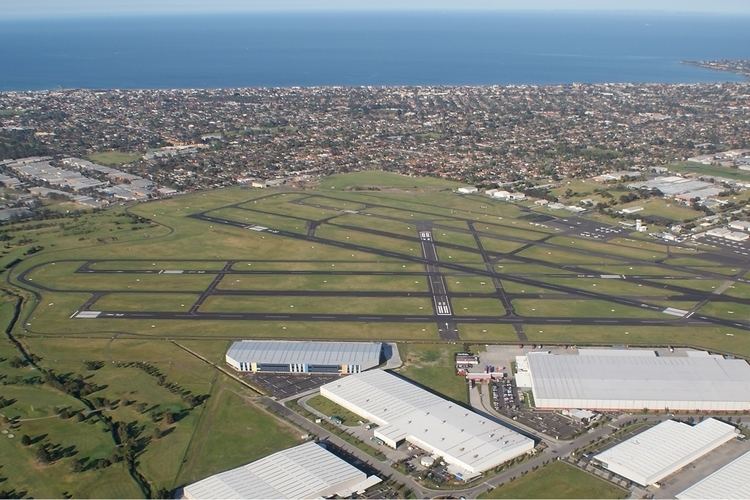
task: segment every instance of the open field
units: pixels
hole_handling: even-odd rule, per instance
[[[453,400],[465,403],[468,401],[467,385],[464,378],[455,374],[455,365],[454,354],[461,350],[455,346],[436,344],[401,344],[399,348],[404,365],[398,372],[409,379]]]
[[[369,171],[347,174],[343,174],[333,175],[322,180],[320,184],[321,191],[334,190],[354,190],[380,187],[390,189],[408,189],[431,190],[453,189],[461,185],[459,183],[436,178],[416,178],[393,173],[389,173]]]
[[[190,483],[212,474],[245,464],[299,443],[299,434],[293,427],[286,425],[251,402],[249,398],[235,390],[236,385],[230,384],[226,377],[219,377],[211,399],[208,403],[195,428],[189,447],[184,453],[185,461],[173,483],[173,487]]]
[[[359,425],[358,422],[363,419],[356,414],[344,408],[332,401],[321,395],[317,395],[307,400],[307,404],[311,407],[322,413],[328,417],[336,416],[342,420],[342,425],[350,427]]]
[[[361,291],[383,291],[396,290],[408,292],[428,292],[427,280],[420,276],[366,275],[344,275],[316,274],[314,275],[293,275],[273,276],[271,280],[266,275],[225,276],[219,284],[217,289],[228,290],[307,290],[348,291],[355,289]],[[328,268],[333,270],[338,268]]]
[[[684,161],[686,162],[676,162],[668,165],[668,168],[672,171],[683,173],[692,173],[700,175],[714,176],[744,181],[750,181],[750,172],[738,169],[711,165],[705,165],[700,163]]]
[[[703,215],[703,213],[695,210],[674,200],[667,200],[660,198],[653,198],[645,200],[637,200],[629,203],[618,205],[614,208],[617,210],[640,207],[644,209],[634,214],[638,216],[642,215],[647,216],[654,216],[663,217],[678,222],[694,219]]]
[[[650,346],[671,345],[684,345],[713,350],[726,353],[733,353],[745,357],[750,357],[750,338],[740,330],[723,327],[707,327],[687,329],[621,325],[612,325],[604,329],[600,326],[539,325],[526,327],[526,333],[530,341],[537,343],[556,343],[562,339],[569,344],[584,344],[607,345],[617,344]]]
[[[625,498],[628,492],[577,468],[562,462],[552,462],[552,463],[529,474],[481,495],[480,498],[493,499],[513,499],[517,498],[530,499],[548,499],[552,498],[565,499],[610,499]]]
[[[500,342],[518,342],[518,337],[512,325],[494,324],[472,324],[470,325],[465,325],[461,327],[461,336],[462,340],[471,341],[476,341],[489,343]]]
[[[139,153],[134,153],[118,151],[104,151],[102,152],[92,153],[87,157],[91,161],[102,165],[114,167],[120,166],[134,161],[140,159],[142,155]]]
[[[518,313],[525,316],[558,317],[599,317],[638,318],[657,318],[664,319],[668,318],[663,313],[649,310],[609,303],[604,301],[588,300],[544,300],[523,299],[514,301],[514,305]]]
[[[181,474],[192,479],[240,464],[295,443],[297,432],[263,411],[243,402],[247,391],[226,377],[217,377],[209,366],[169,342],[94,340],[57,340],[31,339],[27,342],[42,367],[53,367],[54,372],[84,378],[95,390],[84,398],[112,423],[130,423],[138,461],[138,473],[144,477],[152,492],[168,491],[182,484]],[[15,368],[9,364],[15,354],[4,339],[0,345],[0,372],[5,381],[3,396],[12,398],[12,404],[1,411],[11,419],[19,419],[10,428],[17,438],[0,440],[3,488],[35,496],[60,497],[66,492],[76,497],[143,497],[144,493],[128,472],[126,463],[117,458],[119,451],[105,427],[106,422],[95,417],[79,399],[47,383],[30,385],[22,380],[40,375],[29,367]],[[49,463],[40,462],[34,453],[43,445],[68,452]],[[218,446],[222,453],[188,455],[188,449]],[[0,305],[3,318],[9,318],[7,301]],[[24,434],[38,443],[26,446],[21,443]],[[189,456],[191,460],[183,467],[180,458]],[[58,417],[61,408],[67,408],[67,414]],[[235,439],[238,432],[244,435],[242,440]],[[212,424],[221,420],[220,430]],[[83,465],[81,470],[74,467],[79,461]],[[82,419],[76,416],[82,412],[87,416]]]
[[[10,476],[7,484],[32,496],[144,497],[143,489],[123,462],[111,460],[118,449],[102,420],[57,417],[62,406],[75,413],[92,405],[116,422],[137,422],[141,443],[136,468],[155,493],[249,461],[298,441],[299,433],[262,409],[252,392],[185,349],[193,351],[222,367],[228,342],[237,338],[383,340],[398,341],[404,364],[399,373],[456,401],[467,402],[466,381],[454,375],[454,354],[469,343],[689,345],[750,357],[749,283],[730,283],[720,297],[714,295],[727,278],[743,271],[744,265],[721,266],[721,248],[698,253],[691,248],[665,245],[622,233],[610,240],[584,238],[576,227],[603,224],[595,218],[553,217],[540,224],[528,207],[451,193],[455,182],[369,172],[325,178],[317,190],[294,191],[233,188],[192,194],[58,220],[11,224],[0,229],[7,241],[0,253],[6,288],[23,297],[21,316],[12,331],[38,359],[42,370],[79,377],[96,388],[83,400],[35,378],[41,372],[26,365],[13,367],[18,349],[4,338],[0,346],[0,372],[4,377],[3,395],[17,400],[1,411],[22,420],[19,433],[48,434],[47,444],[75,445],[78,454],[41,465],[35,458],[39,444],[26,447],[11,439],[0,439],[0,457],[18,456],[11,466],[1,457],[0,477]],[[690,318],[666,315],[651,306],[689,308],[713,298]],[[90,461],[109,459],[109,466],[73,473],[73,462],[85,456]],[[11,302],[0,301],[2,320],[14,316]],[[516,309],[507,315],[503,303]]]
[[[147,310],[157,304],[158,310],[171,311],[187,311],[191,306],[198,299],[199,295],[195,294],[173,294],[125,293],[112,293],[103,296],[94,302],[93,307],[105,310],[130,311],[138,311]]]
[[[410,314],[417,315],[425,313],[431,309],[431,304],[428,298],[401,298],[397,299],[367,298],[340,298],[334,299],[318,297],[298,297],[281,295],[269,297],[212,296],[207,299],[201,308],[201,312],[226,312],[261,311],[273,313],[289,312],[298,313],[359,314]]]
[[[303,329],[305,338],[357,338],[359,332],[378,330],[378,322],[398,323],[408,317],[410,324],[388,329],[388,338],[423,340],[435,334],[429,318],[435,315],[419,232],[432,224],[431,236],[457,331],[457,336],[441,334],[442,340],[460,339],[463,326],[478,335],[470,324],[506,315],[499,299],[486,297],[496,292],[486,258],[515,303],[518,314],[526,317],[667,319],[660,313],[615,301],[629,296],[658,306],[687,293],[698,302],[702,295],[715,291],[721,280],[703,273],[731,273],[687,248],[672,247],[669,259],[665,245],[619,235],[611,241],[595,241],[553,229],[550,224],[532,224],[523,207],[478,196],[457,196],[447,191],[455,185],[438,180],[366,172],[326,179],[318,191],[255,191],[238,188],[189,195],[135,206],[131,211],[145,217],[136,221],[154,234],[137,242],[92,245],[83,252],[58,248],[27,258],[12,271],[15,282],[45,295],[28,321],[29,332],[51,332],[59,321],[71,322],[65,331],[90,333],[116,331],[156,336],[181,334],[186,337],[235,336],[246,322],[243,336],[292,336],[297,323],[311,320],[306,314],[325,315],[368,325],[345,329],[320,319]],[[126,313],[118,319],[107,315],[86,322],[69,318],[82,308]],[[630,276],[649,275],[640,281],[602,279],[595,275],[583,277],[579,269]],[[741,301],[746,295],[746,285],[738,284],[724,293]],[[492,254],[519,251],[517,258],[512,254],[499,260]],[[490,254],[483,256],[476,244],[477,236]],[[342,189],[365,184],[380,190]],[[138,318],[127,314],[141,311],[154,313]],[[717,321],[733,319],[717,312]],[[254,328],[262,323],[267,332]],[[305,219],[317,221],[313,227]]]

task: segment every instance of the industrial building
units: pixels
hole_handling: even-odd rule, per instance
[[[345,497],[364,490],[380,482],[380,478],[371,475],[368,479],[366,474],[314,442],[307,443],[275,453],[252,463],[214,475],[185,487],[183,491],[184,498],[195,499],[259,498],[268,499],[304,499],[328,497],[334,495]]]
[[[729,228],[747,232],[750,232],[750,221],[749,221],[735,220],[737,221],[732,221],[728,223]]]
[[[522,388],[531,388],[536,406],[545,409],[652,410],[733,411],[750,410],[750,365],[742,359],[729,359],[702,351],[682,351],[659,357],[654,350],[622,349],[580,349],[578,353],[557,355],[546,352],[533,352],[517,360],[516,384]]]
[[[322,386],[320,390],[321,395],[378,425],[373,436],[393,448],[406,441],[434,455],[441,456],[448,466],[448,471],[460,479],[468,479],[534,449],[533,440],[457,404],[442,398],[415,385],[391,373],[381,370],[374,370],[339,379]]]
[[[357,373],[378,366],[381,360],[382,344],[378,342],[336,342],[243,340],[234,342],[226,353],[226,362],[236,370],[242,372],[322,373],[335,374],[344,374]]]
[[[717,196],[723,192],[724,188],[707,182],[675,176],[661,176],[647,181],[631,183],[627,185],[627,189],[641,189],[656,190],[668,197],[675,197],[684,201],[688,201],[697,198],[704,199]]]
[[[672,420],[665,421],[595,456],[595,460],[609,470],[642,486],[653,485],[729,441],[738,436],[739,431],[734,427],[714,419],[707,419],[693,426]]]
[[[677,499],[683,500],[724,499],[750,499],[750,452],[748,452],[723,467],[687,489],[676,495]]]
[[[750,235],[744,232],[738,231],[733,231],[727,228],[715,228],[709,230],[704,233],[707,236],[711,236],[717,238],[721,238],[726,239],[731,241],[740,242],[750,239]]]

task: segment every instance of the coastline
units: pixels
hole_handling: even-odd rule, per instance
[[[750,41],[743,18],[688,16],[673,18],[655,15],[565,15],[533,15],[467,14],[456,17],[427,14],[329,15],[310,15],[107,18],[74,19],[6,24],[0,30],[0,59],[7,70],[0,81],[1,90],[100,89],[188,89],[392,86],[537,86],[620,83],[647,84],[713,84],[745,80],[744,76],[681,63],[685,60],[750,59]]]
[[[709,70],[729,73],[741,76],[750,82],[750,59],[723,59],[719,60],[683,60],[681,63]]]

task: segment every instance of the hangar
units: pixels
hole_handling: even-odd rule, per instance
[[[226,353],[226,362],[236,370],[242,372],[324,373],[333,374],[342,374],[357,373],[378,366],[381,360],[382,344],[378,342],[333,342],[243,340],[234,342]]]
[[[684,351],[662,356],[651,350],[607,349],[582,349],[576,354],[552,354],[548,352],[532,352],[525,356],[525,362],[516,364],[527,369],[527,374],[519,378],[520,382],[531,387],[536,407],[550,409],[642,410],[734,411],[750,409],[750,365],[742,359],[729,359],[702,351]]]
[[[733,461],[675,496],[679,499],[694,499],[698,500],[705,499],[746,499],[750,497],[750,452],[747,452]]]
[[[611,471],[643,486],[652,485],[710,452],[739,435],[739,431],[734,427],[715,419],[709,418],[693,426],[672,420],[665,421],[595,456],[595,460]]]
[[[442,457],[448,466],[448,470],[461,479],[468,479],[516,457],[526,454],[534,449],[534,441],[512,430],[451,401],[444,399],[386,371],[378,369],[345,377],[321,386],[320,394],[345,408],[377,424],[373,435],[395,449],[402,441],[407,441],[426,451]]]
[[[183,498],[193,499],[261,498],[270,499],[303,499],[328,497],[334,495],[345,497],[364,490],[381,481],[376,475],[368,478],[366,474],[314,442],[307,443],[275,453],[264,458],[237,468],[214,475],[184,487]]]

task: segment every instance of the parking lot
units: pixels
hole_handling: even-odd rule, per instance
[[[269,395],[278,399],[283,399],[315,389],[323,385],[336,379],[339,375],[334,375],[275,373],[255,373],[246,375],[247,380],[252,384],[260,388]]]
[[[501,411],[502,409],[513,410],[518,410],[519,408],[518,392],[515,383],[512,379],[506,378],[491,384],[491,393],[493,406],[497,411]]]
[[[736,254],[746,256],[750,256],[750,241],[739,242],[733,241],[727,239],[710,236],[704,236],[700,241],[704,244],[713,248],[719,248],[731,251]]]
[[[627,235],[632,229],[604,224],[589,220],[576,218],[567,218],[559,221],[567,225],[566,229],[570,230],[575,235],[593,239],[606,240],[619,236]]]
[[[584,425],[570,418],[553,411],[539,411],[531,409],[522,400],[516,409],[508,406],[501,407],[496,411],[516,421],[551,437],[556,439],[567,440],[571,439],[586,429]]]
[[[519,391],[512,376],[511,366],[515,363],[515,356],[522,355],[535,349],[512,346],[486,345],[484,351],[479,351],[480,363],[473,371],[482,371],[485,366],[492,366],[511,375],[494,382],[489,386],[493,409],[499,413],[547,435],[561,439],[569,439],[586,429],[584,425],[568,417],[552,411],[538,411],[529,407],[524,394]],[[564,352],[564,348],[549,348],[548,350]]]

